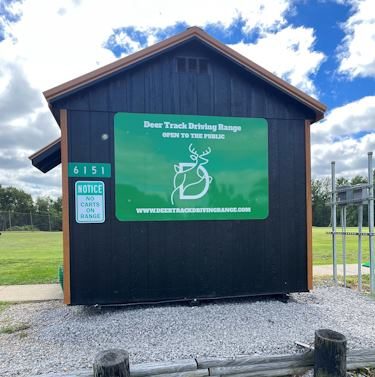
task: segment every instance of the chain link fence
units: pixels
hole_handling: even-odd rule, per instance
[[[62,217],[48,212],[26,212],[0,211],[0,231],[62,231]]]

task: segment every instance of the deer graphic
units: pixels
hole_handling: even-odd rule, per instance
[[[204,166],[210,161],[204,157],[211,153],[211,148],[209,147],[203,152],[200,155],[191,143],[189,146],[190,158],[193,162],[185,162],[174,165],[175,172],[174,181],[174,189],[171,194],[171,202],[174,206],[174,196],[177,191],[179,192],[179,198],[185,200],[192,200],[201,198],[206,194],[213,179],[208,173]],[[188,188],[195,187],[201,187],[197,185],[203,186],[201,192],[194,194],[187,194],[185,193]],[[193,181],[185,185],[188,177]]]

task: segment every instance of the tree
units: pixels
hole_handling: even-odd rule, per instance
[[[322,179],[313,179],[311,186],[312,200],[313,222],[313,226],[328,226],[330,223],[330,208],[327,204],[330,199],[329,186],[330,188],[330,182],[328,178]]]
[[[46,197],[38,197],[35,202],[34,209],[35,207],[35,225],[41,230],[61,230],[62,226],[62,207],[61,205],[62,201],[60,197],[55,200],[48,196]]]
[[[52,225],[53,229],[60,230],[62,230],[62,199],[63,198],[59,197],[57,199],[50,202],[50,204],[49,209],[52,221]]]
[[[353,185],[362,184],[366,184],[367,182],[367,178],[359,175],[355,176],[355,177],[351,179],[350,184]]]
[[[348,206],[347,209],[347,226],[358,226],[358,206]],[[350,185],[365,184],[367,183],[367,178],[359,175],[357,175],[350,180]],[[368,222],[368,206],[364,204],[363,209],[363,226],[367,226]]]
[[[48,197],[38,197],[35,202],[34,208],[36,213],[48,213],[51,205],[53,202],[53,201],[50,197],[46,196]]]
[[[358,206],[354,205],[348,205],[346,211],[346,227],[353,227],[358,225]],[[367,183],[367,178],[359,175],[349,179],[342,177],[337,178],[336,183],[337,187],[350,186]],[[363,208],[363,226],[367,226],[368,222],[368,209],[366,205]],[[338,207],[337,216],[337,222],[338,226],[341,226],[341,207]]]
[[[31,227],[41,230],[62,230],[62,199],[60,197],[55,200],[49,197],[39,197],[34,201],[30,194],[14,187],[2,187],[0,184],[0,229],[6,229],[10,227]]]
[[[14,187],[5,187],[5,188],[0,185],[0,211],[10,211],[27,213],[33,210],[34,203],[32,198],[30,194],[28,194],[22,190]]]
[[[313,179],[311,185],[313,217],[313,226],[328,226],[331,222],[331,210],[330,206],[325,204],[330,202],[331,198],[330,189],[330,178],[323,178],[321,179]],[[350,179],[343,177],[338,177],[336,181],[336,187],[351,186],[367,183],[367,178],[363,176],[358,175]],[[346,226],[358,226],[358,206],[354,205],[347,206]],[[363,205],[363,226],[367,226],[368,222],[368,205]],[[341,227],[341,207],[337,207],[337,225]]]
[[[62,213],[62,197],[60,196],[51,204],[51,208],[55,213],[60,214]]]
[[[348,179],[344,177],[338,177],[336,180],[336,187],[341,187],[349,185],[350,183]]]

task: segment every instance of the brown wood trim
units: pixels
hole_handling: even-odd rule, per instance
[[[313,276],[312,253],[312,208],[311,185],[311,155],[310,132],[310,127],[311,121],[307,120],[305,122],[305,146],[306,174],[306,212],[307,246],[307,285],[309,290],[312,290],[313,286]]]
[[[59,96],[65,94],[82,86],[104,77],[128,66],[136,63],[155,54],[179,44],[193,37],[197,37],[220,52],[273,85],[292,96],[309,107],[315,110],[317,114],[317,120],[321,117],[326,110],[326,106],[283,80],[240,54],[231,48],[215,39],[198,27],[192,27],[181,33],[135,53],[93,71],[48,90],[44,92],[45,98],[50,101]]]
[[[33,154],[28,157],[31,161],[32,160],[47,150],[53,146],[57,144],[61,141],[61,137],[60,137],[42,148]]]
[[[63,254],[64,276],[64,304],[71,304],[70,268],[70,245],[69,222],[69,197],[68,174],[68,142],[67,119],[67,110],[63,109],[60,110],[61,144],[61,154],[62,176],[62,196],[63,218]]]

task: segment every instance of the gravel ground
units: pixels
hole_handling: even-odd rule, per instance
[[[182,305],[128,308],[105,310],[83,307],[68,307],[59,302],[13,305],[0,314],[0,377],[25,376],[54,372],[70,371],[92,367],[93,357],[101,350],[111,348],[122,348],[129,351],[131,363],[189,358],[200,356],[227,356],[263,354],[277,354],[299,352],[293,341],[297,340],[307,343],[313,342],[315,328],[329,328],[341,332],[347,336],[349,348],[353,349],[375,347],[375,300],[349,289],[329,287],[319,287],[311,293],[293,294],[287,304],[276,300],[246,300],[204,304],[197,307]],[[29,325],[29,329],[17,331],[11,334],[1,334],[1,328],[8,326],[16,327],[21,324]]]

